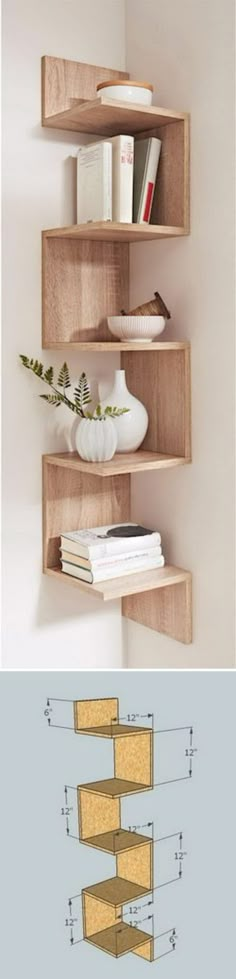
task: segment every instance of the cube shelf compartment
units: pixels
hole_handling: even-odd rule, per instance
[[[107,737],[107,728],[114,743],[114,778],[78,786],[78,817],[80,842],[109,853],[116,859],[116,876],[82,888],[83,927],[84,939],[104,951],[116,957],[132,951],[149,961],[154,961],[154,940],[150,933],[129,926],[123,919],[123,906],[151,894],[153,886],[153,841],[151,837],[129,832],[121,827],[121,796],[153,789],[153,728],[119,725],[119,702],[117,698],[91,701],[75,701],[74,706],[74,726],[76,734],[88,734],[100,737]],[[128,727],[130,731],[124,733],[123,729]]]
[[[60,568],[60,533],[72,531],[76,528],[126,522],[130,520],[130,474],[103,477],[79,471],[79,467],[71,468],[60,463],[60,458],[45,456],[43,460],[43,534],[44,546],[43,569],[45,573],[86,593],[93,597],[106,601],[122,598],[122,612],[124,616],[133,619],[186,643],[191,642],[191,575],[187,571],[167,565],[159,569],[131,574],[92,585],[63,573]]]

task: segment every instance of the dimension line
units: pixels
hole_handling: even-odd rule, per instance
[[[183,727],[178,727],[170,729],[164,729],[156,730],[152,733],[156,733],[160,734],[161,733],[171,733],[173,730],[173,732],[186,730],[190,731],[191,730],[191,726],[187,726]]]
[[[157,838],[156,840],[153,840],[154,843],[170,839],[170,838],[174,838],[174,837],[182,835],[178,832],[176,833],[165,836],[161,838]]]
[[[170,784],[174,782],[177,782],[185,780],[189,780],[189,775],[187,776],[175,779],[167,780],[163,782],[155,783],[154,782],[153,788],[159,786],[165,785],[166,784]]]
[[[170,953],[174,950],[173,946],[172,949],[167,952],[163,953],[159,956],[156,956],[153,961],[156,961],[169,954],[172,954]]]

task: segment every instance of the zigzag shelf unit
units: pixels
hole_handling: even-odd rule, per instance
[[[153,106],[148,108],[96,97],[96,84],[111,78],[129,78],[128,73],[45,56],[42,60],[42,126],[104,136],[132,132],[137,140],[142,133],[156,135],[163,141],[158,176],[158,192],[155,193],[150,225],[142,225],[101,222],[47,230],[42,233],[42,346],[46,349],[75,350],[79,353],[93,351],[105,354],[120,351],[121,368],[125,370],[128,387],[146,406],[149,417],[148,431],[140,450],[136,453],[118,454],[108,463],[88,464],[72,453],[62,453],[43,457],[44,540],[43,572],[103,600],[122,598],[122,612],[126,616],[183,642],[191,643],[191,576],[189,572],[168,565],[158,571],[132,575],[92,586],[60,572],[59,535],[75,528],[122,522],[132,519],[130,490],[131,474],[187,464],[191,461],[190,348],[188,341],[166,341],[137,344],[112,341],[106,318],[129,308],[129,249],[132,242],[189,234],[189,114]]]
[[[123,905],[152,893],[153,883],[153,842],[150,837],[121,829],[121,797],[152,790],[153,786],[153,732],[151,728],[119,724],[119,702],[117,698],[87,701],[75,701],[74,706],[74,727],[77,734],[109,738],[113,741],[114,757],[114,778],[77,786],[78,797],[79,835],[81,843],[104,851],[115,857],[116,865],[116,876],[82,889],[83,931],[84,939],[104,951],[116,957],[131,951],[149,961],[153,961],[154,951],[153,937],[148,933],[125,923],[123,916]]]

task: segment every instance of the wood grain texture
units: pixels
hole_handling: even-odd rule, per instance
[[[84,935],[84,937],[87,937],[95,932],[99,932],[116,923],[119,909],[116,909],[108,904],[98,900],[95,901],[94,898],[87,893],[82,892]]]
[[[78,796],[78,805],[79,835],[80,839],[84,840],[90,837],[97,836],[102,833],[112,833],[120,828],[120,809],[119,798],[106,798],[95,793],[89,793],[78,788],[77,792]]]
[[[116,342],[96,341],[92,343],[79,341],[75,342],[70,342],[62,341],[58,343],[53,343],[52,341],[48,343],[44,341],[44,349],[69,349],[74,350],[79,354],[84,351],[87,352],[99,352],[103,353],[127,351],[139,352],[144,350],[150,353],[155,350],[185,349],[189,344],[185,341],[154,341],[151,343],[144,342],[134,343]]]
[[[100,949],[117,958],[129,952],[143,950],[147,949],[147,953],[140,951],[141,956],[151,961],[148,953],[148,949],[152,942],[147,933],[140,929],[132,927],[122,921],[109,928],[91,936],[86,940]]]
[[[112,721],[109,725],[100,725],[97,727],[86,728],[80,729],[76,729],[76,733],[81,734],[87,736],[93,736],[112,739],[126,737],[132,737],[132,736],[146,731],[146,728],[142,727],[134,727],[127,725],[117,724]]]
[[[153,223],[145,224],[117,223],[117,222],[108,221],[106,222],[88,222],[87,224],[75,225],[62,228],[57,228],[44,230],[43,233],[47,239],[73,239],[106,242],[122,242],[124,243],[153,240],[157,239],[183,236],[189,232],[182,227],[159,225]]]
[[[44,573],[56,578],[59,581],[75,588],[103,601],[110,601],[130,595],[140,595],[141,593],[169,587],[185,581],[189,578],[190,573],[182,569],[166,565],[164,568],[160,568],[154,571],[138,572],[123,577],[102,582],[92,585],[67,574],[63,574],[60,567],[45,567]],[[139,598],[137,604],[141,603]],[[51,548],[52,542],[49,543]]]
[[[43,114],[42,125],[58,129],[62,129],[88,133],[107,137],[122,133],[133,134],[142,133],[148,129],[153,132],[158,127],[169,128],[173,125],[184,121],[187,117],[187,113],[178,113],[173,110],[163,108],[153,105],[149,107],[138,104],[119,101],[118,99],[111,99],[103,93],[83,103],[78,98],[70,99],[70,104],[65,110],[59,111],[59,102],[65,97],[62,82],[61,93],[59,86],[49,89],[49,85],[44,85],[43,100],[43,113],[46,100],[50,108],[55,108],[57,103],[57,111],[48,115]]]
[[[116,798],[127,795],[135,794],[141,791],[146,791],[150,789],[150,785],[144,785],[134,780],[132,781],[119,777],[87,783],[77,787],[89,793],[96,794],[107,797]]]
[[[119,314],[121,309],[128,307],[129,255],[128,245],[109,241],[98,241],[80,240],[76,235],[73,241],[62,237],[50,238],[43,233],[42,238],[42,345],[49,347],[55,343],[68,342],[78,342],[109,341],[111,336],[107,323],[107,316]]]
[[[65,468],[50,465],[44,459],[43,464],[43,548],[44,556],[43,563],[44,571],[50,570],[59,565],[59,555],[60,535],[75,529],[122,522],[129,520],[130,504],[130,483],[128,475],[112,478],[105,481],[100,478],[87,475]],[[78,582],[90,588],[95,586],[89,586],[85,583]],[[69,581],[76,580],[69,577]],[[68,577],[64,574],[63,580]]]
[[[181,457],[139,449],[135,452],[125,453],[116,453],[114,457],[108,462],[102,463],[90,463],[81,459],[77,452],[71,453],[64,453],[45,456],[46,460],[51,464],[73,469],[77,471],[88,473],[103,477],[127,473],[132,473],[160,469],[184,464],[190,460]]]
[[[115,829],[117,830],[101,833],[101,834],[89,837],[83,840],[84,844],[91,846],[109,853],[114,856],[121,852],[123,853],[137,847],[144,846],[149,840],[149,838],[143,835],[133,832],[121,829]]]
[[[151,890],[153,886],[153,865],[152,860],[153,842],[148,842],[146,845],[129,851],[125,853],[118,853],[116,859],[116,870],[117,876],[141,885]]]
[[[142,450],[157,452],[184,459],[189,462],[191,458],[190,419],[190,348],[182,350],[162,351],[163,352],[153,351],[151,378],[150,384],[150,363],[146,354],[138,353],[133,357],[132,353],[121,353],[121,366],[126,372],[127,385],[131,392],[143,402],[148,412],[149,418],[149,424],[146,436],[142,444]]]
[[[122,604],[122,614],[126,617],[145,626],[167,635],[176,640],[188,644],[192,642],[192,598],[191,575],[187,572],[185,581],[169,588],[165,588],[158,590],[150,591],[143,595],[141,600],[134,595],[123,599]]]
[[[150,786],[153,784],[152,773],[152,745],[153,733],[146,733],[137,735],[131,738],[114,739],[114,773],[116,778],[128,780],[139,783],[146,786]]]
[[[100,82],[119,79],[124,80],[129,78],[129,74],[125,72],[107,68],[69,60],[47,56],[43,56],[41,60],[42,88],[42,126],[55,125],[49,117],[72,110],[74,101],[80,101],[94,100],[96,96],[96,87]],[[66,125],[62,128],[75,129],[74,125]]]
[[[151,940],[142,945],[135,949],[133,947],[132,951],[135,955],[136,954],[150,962],[154,961],[154,943],[153,939],[149,939]]]
[[[104,698],[102,699],[97,699],[78,701],[74,701],[74,724],[76,733],[80,729],[87,728],[91,728],[99,726],[107,725],[111,726],[119,717],[119,703],[118,698]]]
[[[83,892],[114,907],[118,907],[128,902],[135,900],[136,898],[149,893],[150,889],[119,877],[115,877],[100,882],[91,886],[84,888]]]

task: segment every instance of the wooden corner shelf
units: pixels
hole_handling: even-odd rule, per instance
[[[78,352],[119,352],[121,369],[125,370],[128,387],[144,404],[149,416],[149,426],[141,448],[136,453],[118,454],[108,463],[87,463],[74,453],[59,453],[45,457],[43,465],[43,503],[44,573],[104,601],[121,598],[124,616],[185,643],[191,642],[191,577],[189,572],[167,565],[162,569],[134,574],[92,585],[62,573],[59,552],[60,535],[75,529],[125,522],[131,519],[131,474],[184,465],[191,461],[190,347],[186,341],[157,341],[150,344],[118,343],[111,339],[107,318],[129,308],[129,243],[189,234],[189,115],[156,106],[144,107],[107,99],[106,95],[96,96],[96,86],[101,81],[130,78],[128,73],[45,56],[42,60],[42,126],[109,137],[119,132],[133,133],[136,139],[151,134],[161,139],[162,149],[150,225],[98,222],[46,230],[42,234],[42,346],[46,349],[74,350]]]
[[[84,939],[116,957],[132,951],[151,961],[153,960],[153,937],[148,933],[128,926],[123,919],[123,906],[149,894],[153,887],[153,839],[121,828],[121,796],[152,790],[153,784],[153,729],[129,726],[128,734],[116,730],[129,725],[119,725],[119,702],[117,698],[99,700],[75,701],[74,706],[74,727],[76,733],[96,733],[100,728],[100,734],[115,724],[114,747],[114,778],[78,786],[78,821],[80,842],[109,853],[116,859],[116,876],[82,888],[83,926]]]

